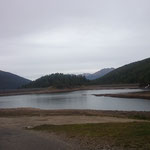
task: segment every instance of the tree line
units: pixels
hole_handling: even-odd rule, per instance
[[[23,87],[28,88],[42,88],[47,87],[64,88],[68,88],[77,86],[86,85],[89,83],[89,79],[88,81],[84,76],[80,75],[79,76],[75,75],[64,74],[60,73],[54,73],[56,74],[47,75],[40,78],[36,80],[31,82]]]

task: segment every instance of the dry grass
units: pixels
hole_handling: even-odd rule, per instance
[[[59,135],[64,135],[68,137],[68,139],[78,140],[77,141],[77,143],[81,145],[86,149],[93,149],[91,150],[103,149],[126,150],[131,150],[129,149],[136,150],[146,150],[150,149],[150,123],[146,122],[134,122],[132,123],[110,123],[90,124],[84,124],[64,125],[44,125],[38,126],[34,128],[33,129],[37,131],[44,131],[52,133],[55,133]]]

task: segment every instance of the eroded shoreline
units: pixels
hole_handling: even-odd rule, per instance
[[[137,92],[126,93],[112,94],[93,94],[96,96],[101,96],[110,97],[125,98],[132,98],[145,99],[150,100],[150,90],[147,91]]]
[[[105,110],[93,110],[73,109],[69,109],[51,110],[46,110],[35,108],[6,108],[8,109],[3,108],[1,109],[0,110],[0,117],[22,117],[26,116],[27,117],[38,116],[42,117],[47,116],[90,116],[113,117],[128,118],[133,119],[137,119],[150,120],[150,111],[123,111]]]
[[[100,90],[117,89],[138,89],[139,87],[139,85],[137,84],[124,84],[122,85],[95,85],[83,86],[71,88],[58,89],[50,87],[48,88],[26,89],[9,90],[4,90],[0,91],[0,96],[8,96],[19,95],[36,94],[42,94],[59,93],[70,92],[82,90]]]

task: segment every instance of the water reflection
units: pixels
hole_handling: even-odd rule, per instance
[[[98,97],[91,95],[94,94],[115,93],[139,91],[139,90],[124,89],[122,90],[92,90],[78,91],[66,93],[49,94],[31,95],[10,96],[0,97],[0,108],[8,108],[27,107],[31,107],[45,109],[88,109],[107,110],[129,110],[146,111],[150,111],[150,100],[136,99],[120,98],[102,97]]]

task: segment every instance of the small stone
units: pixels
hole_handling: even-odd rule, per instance
[[[25,128],[29,129],[32,129],[32,126],[28,126]]]

